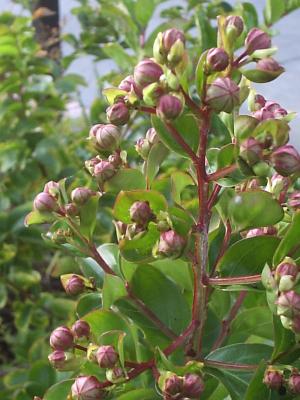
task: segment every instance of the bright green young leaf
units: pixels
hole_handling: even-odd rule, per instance
[[[134,5],[134,11],[136,18],[138,22],[142,27],[146,27],[155,9],[155,1],[151,0],[137,0]]]
[[[135,169],[125,168],[126,169],[121,169],[110,179],[104,184],[104,188],[106,192],[118,193],[122,190],[131,190],[146,189],[146,181],[144,175],[139,170]]]
[[[206,79],[205,68],[206,63],[207,51],[203,52],[205,53],[202,53],[199,59],[196,69],[196,75],[195,73],[196,79],[196,85],[197,91],[200,96],[203,94],[204,87]]]
[[[50,222],[54,220],[54,216],[50,213],[41,213],[37,211],[31,211],[26,217],[24,223],[26,227],[27,227],[34,224],[39,224],[46,223]]]
[[[133,57],[129,55],[121,45],[117,43],[108,43],[104,45],[103,45],[102,49],[105,54],[111,59],[114,60],[117,65],[122,68],[130,68],[134,65],[134,61]]]
[[[90,277],[94,278],[96,286],[98,287],[102,287],[103,277],[104,277],[104,273],[102,269],[95,260],[89,257],[87,258],[78,258],[77,260],[79,264],[81,270],[83,274],[86,278],[90,278]]]
[[[272,356],[272,360],[274,359],[294,348],[295,344],[295,337],[294,333],[290,330],[286,329],[283,327],[279,317],[275,315],[273,317],[273,325],[274,343],[274,347]],[[291,354],[292,356],[296,354],[294,350]],[[292,360],[286,362],[291,362],[295,360],[296,359]],[[284,364],[284,359],[282,361]]]
[[[284,213],[282,208],[277,200],[275,200],[269,192],[256,190],[237,193],[229,202],[228,209],[229,216],[236,230],[242,230],[273,225],[280,221],[283,217]]]

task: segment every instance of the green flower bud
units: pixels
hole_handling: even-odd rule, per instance
[[[220,77],[208,85],[206,95],[205,102],[214,110],[218,112],[224,111],[228,113],[232,111],[235,106],[239,105],[239,94],[240,90],[238,86],[234,81],[229,78],[222,78]]]

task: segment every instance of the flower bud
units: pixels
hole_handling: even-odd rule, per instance
[[[225,50],[221,48],[212,48],[208,51],[206,61],[208,69],[208,70],[213,72],[218,71],[222,71],[226,69],[228,67],[229,63],[229,57]]]
[[[283,385],[284,381],[283,373],[282,372],[271,367],[269,367],[265,372],[263,382],[268,388],[278,390]]]
[[[257,62],[256,67],[259,70],[273,72],[278,72],[282,73],[283,71],[283,67],[280,66],[277,61],[270,57],[268,57],[263,59],[262,59]]]
[[[95,157],[89,160],[85,161],[85,166],[87,170],[88,170],[91,175],[95,174],[94,173],[94,169],[95,165],[97,165],[101,160],[102,159],[98,156]]]
[[[298,294],[294,291],[290,290],[290,291],[282,293],[277,300],[277,315],[284,316],[289,318],[293,318],[295,316],[300,314],[300,295]]]
[[[90,328],[89,324],[85,321],[82,320],[78,320],[72,325],[71,330],[75,338],[80,338],[84,337],[88,338],[90,335]]]
[[[99,163],[95,165],[94,170],[94,175],[97,179],[97,180],[100,184],[108,180],[113,177],[116,171],[114,167],[110,162],[106,161],[100,161]]]
[[[262,159],[263,154],[262,149],[262,145],[259,141],[252,137],[248,137],[245,141],[241,143],[240,150],[240,156],[251,166],[253,165]]]
[[[289,207],[294,209],[296,210],[300,208],[300,192],[298,191],[293,193],[289,196],[288,201],[287,203]]]
[[[287,190],[290,185],[290,178],[281,176],[280,174],[276,173],[274,174],[273,174],[271,178],[270,187],[269,191],[270,191],[276,195],[278,195],[284,191],[288,191]]]
[[[150,221],[155,217],[149,205],[149,201],[135,201],[137,202],[133,203],[129,210],[130,214],[131,220],[139,225],[145,226]]]
[[[183,383],[182,378],[174,374],[173,374],[170,376],[165,380],[163,389],[163,393],[167,395],[174,396],[182,393]]]
[[[85,204],[95,193],[95,192],[85,187],[78,187],[73,190],[71,194],[71,198],[74,203],[79,206]]]
[[[157,251],[158,255],[159,255],[172,258],[177,258],[181,256],[185,247],[186,243],[186,239],[178,234],[174,231],[172,230],[168,230],[168,231],[161,233],[160,238],[158,245]]]
[[[271,155],[271,161],[275,170],[283,176],[288,176],[296,172],[300,172],[300,156],[296,149],[291,145],[285,145],[275,150]]]
[[[138,63],[134,70],[134,79],[137,84],[140,88],[143,88],[152,83],[157,82],[158,82],[160,77],[163,73],[163,71],[159,64],[158,64],[154,61],[150,59],[145,59]]]
[[[224,111],[230,113],[233,109],[233,108],[239,104],[239,92],[240,90],[238,85],[234,81],[227,77],[223,78],[220,77],[207,86],[207,89],[205,102],[212,108],[217,112]]]
[[[277,234],[277,230],[276,228],[272,226],[268,226],[268,227],[259,228],[255,228],[248,231],[246,237],[247,238],[249,238],[259,236],[273,236]]]
[[[92,127],[90,131],[89,136],[93,141],[99,150],[108,151],[113,151],[119,147],[121,135],[119,128],[117,126],[110,124],[97,124]]]
[[[288,329],[292,329],[296,334],[300,334],[300,316],[295,316],[291,322],[290,323]]]
[[[124,102],[120,101],[116,103],[107,108],[106,113],[108,121],[112,124],[115,125],[119,126],[120,125],[124,125],[128,122],[130,117],[130,113],[128,108],[125,104]]]
[[[293,373],[290,377],[288,381],[288,386],[292,393],[296,394],[300,394],[300,374],[297,373]]]
[[[199,399],[200,395],[203,393],[204,389],[204,384],[202,379],[199,375],[191,373],[184,375],[183,382],[183,394],[184,396],[189,398],[190,399]]]
[[[67,294],[72,295],[77,295],[84,292],[85,288],[85,283],[83,278],[78,275],[74,274],[72,275],[62,275],[61,277],[61,281],[64,288]]]
[[[225,21],[225,26],[226,30],[225,31],[227,36],[232,40],[237,39],[242,33],[244,29],[244,24],[243,19],[239,16],[228,16]]]
[[[143,89],[143,99],[145,103],[146,104],[150,106],[155,106],[157,103],[160,97],[164,94],[164,90],[159,83],[155,82],[147,86]]]
[[[125,91],[129,93],[134,93],[137,97],[141,98],[142,97],[142,93],[140,89],[138,87],[135,81],[134,82],[134,77],[130,75],[124,78],[119,85],[118,88]]]
[[[183,32],[182,31],[175,28],[171,28],[163,32],[162,37],[162,42],[163,50],[166,54],[167,53],[171,50],[172,46],[178,41],[182,42],[184,45],[185,41],[185,36]]]
[[[73,335],[69,328],[68,328],[64,326],[61,326],[57,328],[51,333],[50,340],[50,346],[56,350],[66,350],[72,347],[73,347],[73,342],[74,340]]]
[[[79,211],[77,206],[75,205],[77,204],[71,203],[67,203],[64,207],[64,208],[66,215],[73,217],[74,216],[78,215],[78,211]]]
[[[149,142],[152,146],[153,145],[159,142],[159,138],[155,129],[153,128],[149,128],[146,133],[146,138]]]
[[[293,260],[288,257],[286,257],[283,262],[278,265],[276,269],[275,275],[275,279],[276,279],[279,285],[278,287],[280,292],[287,291],[291,290],[295,285],[299,279],[300,277],[299,271],[299,267],[295,264]]]
[[[170,120],[177,118],[181,113],[183,109],[183,105],[181,100],[177,97],[169,94],[162,96],[159,101],[158,106],[156,111],[158,116],[163,119]]]
[[[173,45],[168,53],[167,58],[168,64],[170,68],[174,68],[184,60],[184,56],[186,56],[184,43],[180,40],[177,40]]]
[[[251,71],[251,77],[249,77],[250,80],[254,82],[262,83],[269,82],[275,79],[279,76],[284,72],[284,68],[277,63],[273,58],[270,57],[259,60],[256,65],[256,69]]]
[[[112,368],[117,362],[119,358],[118,354],[112,345],[104,345],[99,347],[96,354],[97,360],[98,363],[101,368]]]
[[[59,195],[59,183],[54,181],[50,181],[45,184],[43,192],[48,194],[57,199],[58,199]]]
[[[35,198],[33,204],[35,210],[41,212],[47,212],[56,211],[58,210],[58,206],[54,197],[47,193],[43,192],[40,192]]]
[[[256,109],[256,110],[260,109],[265,106],[266,102],[265,98],[264,97],[264,96],[257,94],[254,97],[254,105]]]
[[[146,160],[149,154],[151,147],[151,146],[148,139],[143,138],[139,138],[136,143],[135,148],[138,154],[145,160]]]
[[[66,355],[64,351],[60,350],[55,350],[55,351],[50,354],[49,353],[48,359],[50,363],[54,368],[58,369],[62,369],[64,366],[66,359]]]
[[[257,50],[266,49],[271,47],[271,40],[268,34],[258,28],[252,28],[248,34],[245,40],[245,43],[247,54],[250,55],[255,51]]]
[[[97,378],[93,376],[82,376],[76,378],[74,383],[71,388],[72,394],[74,400],[100,400],[104,398],[104,394],[102,390],[101,389],[101,385]]]
[[[262,121],[270,119],[274,119],[274,113],[268,110],[264,107],[262,107],[262,108],[256,111],[252,114],[257,120]]]

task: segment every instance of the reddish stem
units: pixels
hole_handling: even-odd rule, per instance
[[[211,194],[208,200],[208,209],[211,210],[211,209],[214,205],[216,201],[217,197],[219,193],[222,188],[220,185],[216,184],[215,185]]]
[[[87,352],[87,348],[78,344],[74,344],[74,348],[75,348],[82,351]]]
[[[238,313],[239,310],[247,294],[247,291],[241,291],[234,304],[230,311],[227,319],[222,321],[222,327],[221,331],[212,348],[212,351],[220,347],[223,343],[229,334],[230,330],[230,326],[232,322]]]
[[[156,109],[154,107],[150,107],[142,106],[138,108],[138,110],[144,112],[152,114],[156,114]]]
[[[198,160],[197,156],[191,148],[185,141],[177,130],[170,122],[164,121],[164,123],[170,133],[175,140],[190,157],[194,162],[198,162]]]
[[[223,178],[235,171],[237,169],[237,165],[235,164],[227,167],[225,167],[219,170],[214,173],[208,175],[207,177],[208,181],[215,181],[221,178]]]
[[[200,109],[197,103],[194,102],[191,98],[185,91],[181,85],[181,88],[180,88],[183,95],[186,103],[190,109],[194,114],[197,118],[201,118],[201,114]]]
[[[206,359],[202,360],[201,360],[206,366],[210,367],[214,367],[222,369],[226,369],[243,370],[251,371],[252,370],[256,370],[258,366],[259,365],[247,364],[239,364],[223,362]]]
[[[207,278],[205,283],[208,285],[225,286],[239,284],[244,284],[257,283],[261,281],[261,276],[262,275],[258,274],[257,275],[247,276],[232,277],[224,278]]]
[[[210,276],[213,277],[215,273],[217,266],[220,260],[223,256],[225,252],[226,251],[230,241],[231,233],[232,231],[231,226],[229,221],[227,221],[225,227],[225,233],[221,248],[220,249],[219,253],[211,270]]]

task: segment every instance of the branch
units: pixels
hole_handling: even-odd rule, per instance
[[[212,351],[215,350],[220,347],[229,334],[230,330],[230,326],[232,322],[238,313],[239,310],[247,294],[247,291],[241,291],[234,304],[230,311],[227,319],[222,321],[222,327],[221,331],[212,348]]]
[[[208,209],[211,210],[211,209],[214,205],[216,201],[218,195],[222,188],[223,187],[215,183],[215,185],[211,194],[208,200]]]
[[[234,277],[222,278],[206,278],[205,282],[207,285],[220,286],[225,286],[239,284],[246,284],[257,283],[261,281],[261,276],[262,275],[258,274],[257,275],[243,276]]]
[[[142,107],[136,108],[140,111],[152,114],[156,114],[156,108],[152,107],[140,106]]]
[[[221,178],[225,177],[233,172],[237,169],[237,165],[235,164],[226,167],[219,170],[214,173],[208,175],[207,177],[208,181],[215,181]]]
[[[195,103],[189,95],[188,92],[187,94],[181,85],[180,89],[184,97],[186,103],[190,109],[198,119],[201,118],[201,112],[199,107],[197,103]]]
[[[180,146],[190,157],[194,162],[198,162],[198,158],[197,156],[191,148],[185,141],[177,130],[170,122],[164,121],[164,123],[170,133],[175,140]]]

